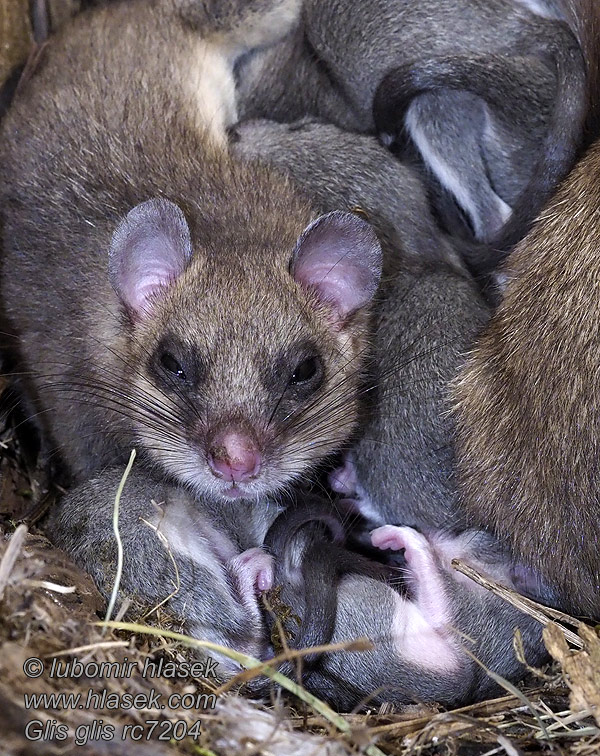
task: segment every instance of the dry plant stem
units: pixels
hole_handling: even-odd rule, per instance
[[[241,684],[261,674],[285,661],[292,661],[296,659],[300,659],[305,655],[341,651],[359,652],[372,650],[373,644],[365,638],[350,642],[343,642],[336,644],[330,644],[302,649],[288,649],[277,656],[265,662],[259,662],[259,666],[247,669],[247,670],[238,674],[228,682],[222,685],[215,693],[219,694],[227,692],[235,685]]]
[[[451,734],[457,737],[462,737],[470,732],[475,731],[480,735],[484,732],[488,735],[495,741],[504,736],[500,728],[496,723],[488,721],[482,721],[464,714],[460,714],[453,711],[441,713],[437,715],[437,723],[434,719],[430,722],[428,727],[424,729],[420,736],[422,738],[429,733],[437,735],[438,738],[443,730],[449,735]]]
[[[494,700],[475,703],[452,711],[452,714],[463,714],[472,716],[479,714],[489,717],[504,712],[510,707],[522,703],[520,698],[512,694]],[[440,712],[434,712],[417,718],[408,718],[404,721],[400,721],[384,725],[370,727],[369,731],[376,735],[405,735],[417,731],[434,719],[440,716]],[[538,688],[529,694],[536,695],[543,693],[543,688]]]
[[[524,666],[529,673],[540,680],[543,680],[547,682],[554,682],[557,678],[557,674],[546,674],[540,669],[530,665],[527,660],[522,635],[519,628],[514,629],[513,642],[513,648],[515,652],[517,660]]]
[[[11,537],[8,546],[0,563],[0,600],[2,597],[7,583],[28,531],[26,525],[20,524]]]
[[[130,645],[128,641],[104,641],[102,642],[94,643],[72,648],[65,649],[61,651],[50,654],[44,657],[47,659],[64,656],[74,655],[92,650],[100,649],[121,648],[125,648]]]
[[[273,668],[252,657],[212,642],[199,640],[174,632],[132,623],[106,621],[97,624],[101,626],[136,633],[146,634],[164,637],[177,641],[189,646],[211,650],[219,653],[250,669],[259,670],[281,686],[302,700],[328,721],[337,727],[338,731],[348,734],[351,730],[351,726],[325,703]],[[381,750],[373,745],[369,745],[364,752],[369,756],[385,756]],[[316,649],[306,649],[303,653],[314,653]],[[334,647],[323,647],[324,650],[330,650]]]
[[[516,748],[508,739],[501,735],[498,735],[497,738],[500,745],[504,750],[508,756],[521,756],[522,752],[521,750]]]
[[[132,468],[136,455],[136,450],[132,448],[129,461],[119,484],[115,498],[113,513],[113,528],[117,544],[117,568],[113,588],[105,617],[105,621],[109,621],[114,609],[122,575],[123,561],[123,547],[118,525],[120,499],[127,479]],[[102,631],[105,633],[106,629]]]
[[[44,580],[28,580],[27,582],[28,586],[41,588],[65,595],[75,593],[77,587],[73,586],[64,586]]]
[[[180,589],[180,576],[178,567],[166,537],[157,529],[159,528],[143,518],[140,520],[148,527],[154,531],[157,537],[167,551],[175,572],[176,579],[173,591],[144,615],[142,619],[145,620],[151,615],[156,612],[173,597],[177,595]],[[116,617],[117,621],[122,618]]]
[[[572,626],[579,628],[583,623],[579,620],[552,608],[547,607],[521,595],[510,589],[485,577],[471,567],[454,558],[452,565],[455,569],[468,577],[481,586],[502,598],[519,610],[535,619],[545,626],[554,618]],[[578,648],[583,648],[582,640],[572,631],[561,627],[564,636],[571,644]]]

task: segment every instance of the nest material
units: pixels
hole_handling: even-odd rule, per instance
[[[147,694],[153,688],[165,702],[172,693],[211,694],[215,689],[215,680],[142,677],[140,671],[148,657],[180,662],[190,658],[188,648],[168,640],[165,628],[173,627],[172,618],[158,612],[152,613],[152,623],[160,627],[164,637],[102,630],[97,624],[107,609],[92,580],[41,534],[16,523],[39,516],[39,499],[49,500],[27,445],[30,437],[20,419],[7,412],[0,427],[0,631],[0,754],[8,756],[75,753],[87,756],[194,754],[201,756],[318,756],[339,756],[352,753],[427,754],[525,754],[551,752],[583,755],[600,753],[600,641],[596,630],[564,615],[523,600],[508,590],[487,582],[467,567],[457,567],[547,625],[544,634],[547,647],[556,661],[549,677],[533,669],[529,685],[519,689],[505,682],[507,696],[449,712],[418,706],[395,712],[384,707],[368,714],[343,714],[346,734],[298,700],[287,700],[285,708],[280,697],[261,705],[231,693],[217,696],[215,709],[116,710],[108,708],[26,708],[25,696],[44,693],[80,693],[83,701],[90,690],[99,694]],[[136,664],[130,678],[52,678],[48,673],[52,659],[123,663],[125,659]],[[183,740],[133,742],[124,729],[149,720],[182,721],[190,728],[200,718],[202,727]],[[68,727],[67,741],[30,741],[24,735],[26,725],[33,720]],[[109,740],[74,745],[75,731],[99,721],[114,734]],[[26,677],[22,666],[29,657],[42,658],[47,671],[38,678]],[[15,399],[4,392],[5,406],[12,407]]]
[[[567,619],[579,634],[549,621],[543,635],[555,662],[550,677],[534,671],[531,684],[519,690],[507,684],[507,696],[449,712],[423,707],[410,707],[402,712],[379,711],[360,715],[343,715],[351,730],[343,736],[322,718],[295,702],[296,709],[284,707],[279,701],[261,705],[229,693],[218,698],[215,710],[202,711],[202,731],[194,738],[134,742],[131,738],[121,739],[125,728],[150,719],[183,721],[192,726],[199,712],[180,709],[152,711],[66,708],[25,708],[25,696],[44,693],[80,693],[147,694],[151,687],[165,699],[172,693],[211,692],[207,681],[189,679],[143,678],[139,671],[150,654],[177,661],[185,659],[185,649],[164,639],[113,632],[103,634],[96,624],[106,606],[89,577],[41,535],[15,526],[19,520],[36,520],[45,485],[9,421],[0,430],[0,636],[0,753],[6,756],[21,756],[77,753],[83,756],[160,756],[168,754],[195,754],[199,756],[304,756],[361,753],[374,743],[386,754],[508,754],[557,753],[584,756],[600,753],[600,640],[595,629]],[[33,41],[28,0],[0,0],[0,84],[15,66],[25,63]],[[40,657],[48,669],[53,659],[104,662],[135,661],[136,669],[129,678],[52,678],[46,673],[37,678],[26,677],[22,666],[29,657]],[[105,731],[112,726],[113,738],[74,745],[74,732],[101,720]],[[41,722],[49,735],[66,725],[69,735],[66,741],[26,739],[25,726],[34,719]],[[49,4],[51,29],[57,27],[82,4],[77,0],[57,0]],[[546,623],[548,614],[531,606],[522,607]],[[553,619],[566,619],[552,612]]]
[[[117,694],[147,694],[153,688],[164,702],[171,693],[211,693],[206,680],[141,677],[140,671],[149,655],[180,661],[185,658],[185,649],[164,640],[113,632],[103,635],[97,623],[105,604],[89,578],[41,535],[28,534],[22,525],[0,543],[0,751],[7,756],[65,753],[160,756],[164,754],[240,755],[345,754],[360,752],[374,742],[383,753],[398,754],[420,753],[509,754],[548,752],[559,744],[562,753],[593,754],[600,752],[600,640],[594,629],[581,625],[579,633],[583,650],[570,649],[558,624],[549,624],[545,632],[548,647],[560,664],[550,678],[507,696],[447,713],[417,706],[398,713],[375,712],[344,717],[351,730],[346,736],[332,730],[322,717],[276,705],[263,706],[230,693],[217,698],[216,708],[201,711],[180,709],[140,711],[103,708],[25,708],[26,696],[44,693],[79,693],[84,701],[90,691]],[[51,678],[49,671],[52,660],[90,662],[135,662],[131,676],[120,678]],[[202,729],[180,742],[132,742],[123,729],[149,720],[184,721],[190,728],[200,717]],[[32,742],[23,735],[27,724],[33,720],[67,726],[69,735],[65,742]],[[112,739],[75,747],[75,732],[100,720],[112,728]],[[26,677],[22,666],[30,656],[42,659],[47,670],[38,678]]]

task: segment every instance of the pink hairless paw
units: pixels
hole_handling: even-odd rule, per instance
[[[433,549],[427,539],[421,533],[411,528],[390,525],[386,525],[371,531],[371,542],[374,547],[383,550],[404,550],[404,556],[410,568],[417,573],[418,578],[421,572],[438,571],[438,567],[435,561]]]
[[[454,669],[458,663],[455,645],[450,632],[452,614],[445,579],[436,561],[432,547],[424,536],[411,528],[386,525],[371,531],[371,541],[373,546],[382,550],[403,550],[408,568],[408,580],[413,596],[412,600],[400,599],[391,632],[396,639],[399,654],[410,662],[429,669],[444,670]]]
[[[349,497],[353,497],[357,495],[357,476],[355,467],[352,461],[346,455],[343,465],[333,470],[329,475],[329,485],[333,491],[343,496]]]
[[[417,603],[435,625],[443,625],[448,621],[447,600],[444,580],[430,544],[424,536],[411,528],[387,525],[376,529],[371,534],[371,541],[373,546],[382,550],[404,550],[404,555],[409,571],[409,582],[413,589]]]
[[[259,548],[250,548],[228,562],[229,569],[236,582],[241,599],[253,612],[259,612],[256,600],[257,595],[272,588],[274,579],[273,558]]]

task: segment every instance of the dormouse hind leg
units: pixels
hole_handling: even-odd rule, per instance
[[[433,549],[425,537],[411,528],[386,525],[371,532],[371,541],[373,546],[382,550],[404,551],[408,583],[412,594],[412,598],[405,598],[399,595],[391,631],[399,656],[410,663],[430,670],[449,671],[455,670],[460,666],[459,648],[452,626],[452,614],[446,579],[438,566]]]

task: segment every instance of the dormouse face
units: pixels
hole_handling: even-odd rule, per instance
[[[218,495],[224,499],[257,498],[280,490],[342,445],[356,427],[360,397],[362,372],[367,345],[365,308],[377,290],[382,256],[375,234],[365,222],[350,214],[331,212],[266,248],[233,249],[224,257],[204,245],[202,239],[192,239],[183,211],[167,200],[151,200],[133,209],[115,232],[111,252],[111,279],[131,325],[131,362],[126,380],[131,397],[133,431],[141,448],[170,475],[200,494]]]

